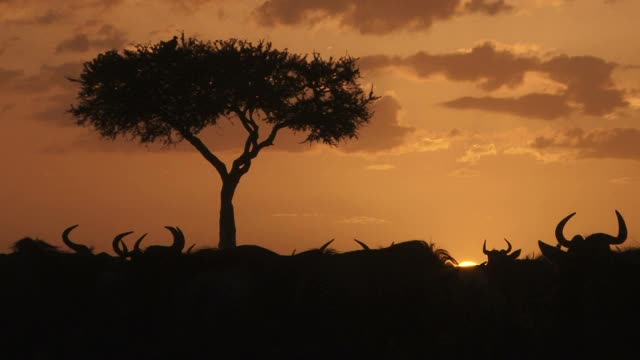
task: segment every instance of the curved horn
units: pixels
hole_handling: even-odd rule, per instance
[[[169,230],[172,234],[174,239],[173,238],[173,243],[170,247],[171,249],[176,251],[176,253],[181,253],[184,248],[185,244],[185,239],[183,234],[179,227],[165,226],[165,228]]]
[[[505,238],[504,239],[507,243],[508,244],[508,248],[506,249],[506,253],[509,253],[511,251],[512,247],[512,246],[509,241]]]
[[[188,248],[187,253],[187,254],[191,254],[192,249],[194,248],[196,244],[195,243],[193,244]]]
[[[142,241],[146,236],[149,233],[145,233],[135,242],[133,252],[132,250],[131,255],[141,255],[143,252],[140,247],[140,245]]]
[[[618,221],[618,225],[619,229],[618,236],[616,237],[611,236],[609,242],[612,245],[617,245],[621,244],[626,240],[627,236],[627,228],[624,220],[621,214],[616,210],[616,214]]]
[[[294,250],[292,252],[291,256],[295,255],[296,251],[295,247]]]
[[[336,239],[332,239],[326,243],[319,248],[320,251],[322,252],[326,251],[324,250]]]
[[[79,226],[79,224],[78,224],[71,226],[64,230],[62,236],[63,243],[78,254],[90,254],[91,250],[87,246],[75,243],[70,240],[69,235],[72,230]]]
[[[563,229],[565,225],[576,213],[575,212],[570,214],[560,221],[557,226],[555,232],[556,238],[559,244],[568,248],[569,247],[571,246],[571,241],[567,240],[564,236],[563,233]]]
[[[358,240],[359,239],[353,239],[365,250],[370,250],[369,246],[367,245],[363,242]]]
[[[122,245],[123,251],[123,256],[126,257],[130,255],[128,248],[126,244],[123,240],[120,240],[119,243],[120,244]]]
[[[489,253],[486,248],[486,239],[484,240],[483,249],[483,253],[486,255],[490,254]]]
[[[134,232],[132,231],[128,231],[130,232],[125,232],[117,235],[112,242],[112,247],[114,251],[117,255],[121,257],[125,257],[129,256],[129,253],[125,243],[124,243],[122,239],[126,236]],[[124,250],[120,248],[119,244],[122,243]]]

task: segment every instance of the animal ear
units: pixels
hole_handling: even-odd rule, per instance
[[[517,259],[520,255],[521,253],[521,249],[519,249],[515,251],[510,254],[509,253],[509,257],[513,259]]]
[[[562,263],[565,259],[566,253],[558,248],[547,244],[541,241],[538,241],[539,247],[543,255],[544,256],[553,263]]]

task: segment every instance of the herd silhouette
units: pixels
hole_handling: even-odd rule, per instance
[[[564,235],[564,226],[576,213],[571,213],[558,223],[555,232],[557,243],[554,247],[540,240],[538,244],[543,257],[552,263],[563,264],[573,261],[590,261],[594,262],[611,259],[616,253],[611,249],[610,245],[621,245],[627,238],[627,228],[623,216],[616,209],[619,231],[617,236],[603,233],[596,233],[586,236],[576,235],[569,241]],[[164,226],[170,231],[173,240],[171,245],[167,246],[159,245],[151,245],[143,249],[141,245],[147,234],[146,232],[136,240],[131,251],[123,239],[134,232],[130,231],[116,235],[112,242],[112,248],[117,257],[124,259],[137,259],[145,257],[159,257],[206,254],[219,249],[213,248],[206,248],[194,251],[195,243],[185,250],[186,242],[185,235],[178,226]],[[492,249],[487,251],[485,239],[482,249],[483,254],[487,256],[487,260],[479,265],[486,266],[498,266],[516,261],[520,257],[521,249],[512,251],[512,244],[505,238],[508,247],[504,250]],[[55,253],[64,253],[55,247],[42,240],[27,237],[17,241],[13,246],[14,253],[28,254]],[[102,252],[94,255],[93,248],[73,241],[70,237],[70,233],[80,225],[76,224],[65,229],[62,233],[62,241],[75,255],[90,256],[111,257],[108,253]],[[328,246],[336,239],[332,239],[316,249],[310,249],[296,254],[296,249],[292,252],[291,256],[303,256],[329,254],[339,254]],[[458,265],[457,261],[445,249],[433,249],[446,264]],[[420,240],[412,240],[396,244],[392,241],[390,248],[424,246],[425,242]],[[357,244],[367,251],[373,250],[364,242],[354,238]],[[260,248],[254,245],[240,245],[235,249],[252,248]],[[263,249],[266,253],[277,254],[271,250]],[[567,250],[563,251],[564,246]]]
[[[96,251],[71,237],[76,224],[63,230],[62,242],[70,251],[62,250],[40,239],[25,238],[15,242],[10,254],[0,254],[0,277],[5,315],[0,323],[2,350],[12,359],[62,358],[67,359],[202,359],[230,353],[239,358],[273,357],[322,359],[329,358],[574,358],[580,354],[613,353],[633,351],[634,332],[622,331],[640,320],[637,297],[640,292],[640,255],[637,249],[611,250],[627,240],[627,226],[621,214],[616,210],[619,228],[617,236],[601,233],[565,238],[564,226],[576,213],[569,214],[556,225],[556,246],[539,241],[541,257],[519,259],[521,253],[505,238],[506,249],[486,249],[486,239],[481,248],[488,261],[473,267],[458,267],[456,259],[447,251],[421,240],[410,240],[375,249],[355,238],[361,249],[341,253],[330,247],[333,239],[319,247],[285,256],[254,244],[221,249],[187,247],[187,238],[178,226],[166,226],[173,239],[170,245],[143,244],[147,234],[140,235],[132,244],[126,241],[133,231],[117,234],[112,241],[113,255]]]

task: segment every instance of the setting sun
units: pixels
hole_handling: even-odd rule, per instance
[[[458,267],[468,267],[477,266],[478,264],[476,262],[472,261],[463,261],[458,264]]]

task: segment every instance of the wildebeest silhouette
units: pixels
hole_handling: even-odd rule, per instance
[[[627,238],[627,228],[624,220],[621,214],[615,210],[618,222],[619,231],[617,236],[613,236],[605,233],[597,233],[591,234],[585,237],[581,235],[574,235],[570,241],[565,237],[563,231],[566,224],[576,213],[571,213],[559,222],[555,231],[555,235],[558,242],[558,246],[553,246],[538,240],[539,247],[543,255],[554,264],[563,264],[569,261],[581,261],[585,262],[604,261],[610,260],[614,253],[610,247],[612,245],[621,245]],[[563,247],[567,248],[566,252],[561,249]]]
[[[182,231],[179,227],[165,226],[171,233],[173,237],[173,241],[171,245],[167,246],[159,245],[151,245],[143,250],[141,247],[142,240],[146,237],[146,233],[141,236],[134,244],[133,250],[129,251],[123,239],[126,236],[134,232],[132,231],[119,234],[114,238],[112,245],[115,252],[122,257],[135,259],[136,258],[156,256],[174,256],[181,255],[185,245],[185,237]]]
[[[511,253],[512,245],[506,238],[504,239],[507,244],[507,249],[499,250],[495,249],[487,250],[486,245],[486,240],[484,241],[483,246],[483,254],[487,255],[487,260],[484,264],[491,267],[499,266],[512,263],[519,257],[521,253],[521,249],[516,250]]]

